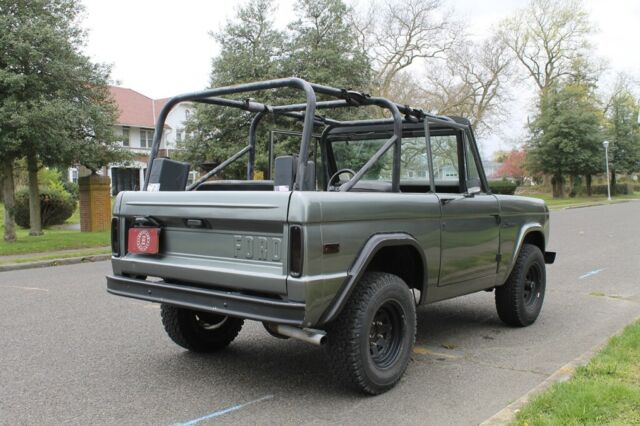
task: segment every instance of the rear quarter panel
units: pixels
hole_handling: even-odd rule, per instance
[[[543,233],[546,245],[548,241],[549,233],[549,211],[544,201],[534,198],[518,196],[502,195],[497,195],[501,213],[500,246],[500,251],[502,258],[498,270],[496,285],[502,285],[507,278],[512,268],[522,241],[527,233],[534,231],[539,231]]]
[[[421,246],[427,261],[426,269],[428,285],[435,285],[440,264],[440,204],[435,194],[428,194],[315,192],[293,192],[291,199],[289,213],[289,224],[302,224],[305,239],[304,266],[303,276],[297,279],[289,277],[287,281],[289,297],[295,300],[305,300],[308,306],[309,319],[317,318],[324,312],[347,277],[347,273],[366,242],[373,234],[397,232],[406,233],[414,237]],[[330,254],[323,254],[323,244],[340,244],[340,253]]]

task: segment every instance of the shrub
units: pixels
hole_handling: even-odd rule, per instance
[[[77,183],[69,181],[66,181],[62,183],[64,190],[70,195],[76,203],[79,199],[79,187]]]
[[[516,191],[517,185],[516,183],[504,179],[502,180],[489,181],[489,186],[492,192],[495,194],[513,195]]]
[[[56,189],[46,188],[40,189],[41,215],[42,226],[45,227],[64,223],[74,212],[76,207],[76,202],[68,193]],[[16,191],[14,212],[16,223],[23,228],[29,228],[29,193],[27,188]]]
[[[629,193],[629,189],[627,184],[616,184],[615,187],[611,186],[611,194],[618,194],[625,195]],[[607,184],[603,185],[592,185],[592,194],[597,195],[595,194],[602,195],[607,195]]]

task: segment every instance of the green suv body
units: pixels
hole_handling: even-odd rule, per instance
[[[300,153],[269,159],[268,180],[253,180],[257,136],[254,124],[250,130],[246,181],[209,179],[226,165],[183,190],[166,190],[177,177],[165,166],[156,177],[148,170],[146,191],[119,193],[113,209],[113,274],[107,277],[109,293],[161,303],[164,327],[175,342],[191,350],[209,352],[222,349],[236,337],[245,319],[261,321],[272,336],[296,338],[325,346],[339,378],[367,393],[381,393],[394,385],[404,373],[415,338],[416,306],[495,288],[498,314],[508,325],[525,326],[536,320],[541,308],[546,284],[544,263],[552,263],[556,254],[548,251],[549,212],[543,201],[524,197],[492,194],[486,180],[471,127],[465,119],[433,116],[363,94],[313,85],[295,78],[280,86],[305,89],[308,102],[280,108],[264,106],[256,102],[227,100],[222,95],[256,88],[237,86],[177,97],[175,101],[213,99],[221,105],[250,110],[258,116],[278,113],[304,123]],[[311,100],[317,109],[335,107],[341,101],[348,107],[375,105],[390,109],[393,118],[350,121],[329,120],[314,113]],[[318,102],[310,98],[309,90],[335,96],[338,100]],[[149,169],[162,167],[155,149],[151,156]]]

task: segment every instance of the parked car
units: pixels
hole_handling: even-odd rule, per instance
[[[480,291],[494,291],[498,316],[509,326],[528,326],[536,320],[542,307],[546,286],[545,263],[553,263],[556,254],[547,250],[550,212],[542,200],[490,193],[471,127],[465,118],[438,116],[362,93],[312,84],[295,77],[214,89],[174,97],[164,106],[157,124],[143,191],[120,193],[115,202],[112,225],[113,273],[107,277],[107,289],[112,294],[161,303],[162,324],[175,343],[193,352],[215,352],[228,346],[237,336],[246,320],[260,321],[275,337],[294,338],[325,347],[337,378],[367,394],[380,394],[400,381],[410,358],[416,335],[416,307]],[[165,119],[171,108],[184,101],[221,105],[254,113],[247,145],[194,183],[186,187],[189,165],[157,157]],[[264,117],[274,115],[303,122],[299,150],[295,154],[270,158],[264,180],[255,180],[256,129]],[[304,91],[306,103],[272,106],[255,101],[230,99],[228,95],[284,88]],[[340,108],[359,108],[372,105],[388,110],[392,118],[355,120],[328,118]],[[209,180],[240,158],[247,158],[246,180]],[[333,100],[316,101],[316,94]]]

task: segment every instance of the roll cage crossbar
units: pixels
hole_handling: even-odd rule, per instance
[[[304,181],[309,153],[309,147],[314,134],[314,126],[321,125],[332,127],[353,126],[371,124],[392,124],[393,134],[371,157],[349,181],[340,186],[340,191],[349,191],[382,156],[393,146],[392,191],[399,192],[400,176],[400,162],[402,131],[403,122],[425,122],[425,134],[428,138],[428,123],[442,124],[461,129],[469,129],[467,125],[459,123],[448,117],[434,115],[405,105],[399,105],[385,98],[371,96],[365,93],[310,83],[299,78],[286,78],[210,89],[172,97],[163,107],[157,121],[143,188],[146,191],[154,160],[157,158],[165,123],[169,113],[177,104],[184,102],[192,102],[237,108],[255,114],[251,122],[247,145],[190,185],[185,190],[191,190],[220,172],[226,167],[248,153],[247,172],[247,180],[253,180],[255,161],[256,133],[257,127],[264,116],[268,114],[289,117],[303,122],[297,171],[293,190],[300,190]],[[272,106],[251,100],[235,100],[222,97],[227,95],[275,89],[290,88],[303,91],[306,99],[304,103]],[[391,115],[390,119],[343,121],[317,115],[316,110],[367,106],[377,106],[388,110]],[[336,98],[332,100],[316,101],[316,93]]]

